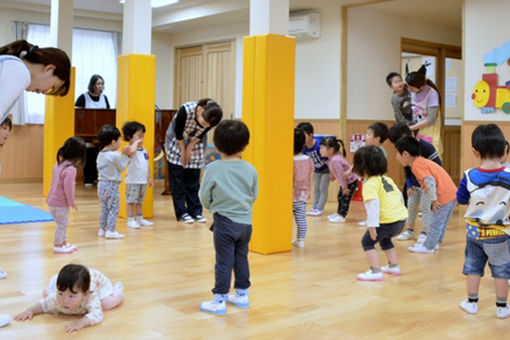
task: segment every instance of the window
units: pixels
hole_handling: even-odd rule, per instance
[[[75,99],[87,90],[90,77],[94,74],[99,74],[105,79],[105,88],[104,93],[108,98],[111,108],[116,106],[117,59],[118,51],[114,32],[110,32],[82,29],[73,29],[72,64],[76,69],[75,88]],[[28,93],[26,98],[28,115],[25,122],[35,124],[44,124],[45,96],[41,94]],[[50,37],[50,27],[47,25],[29,24],[28,29],[27,39],[30,43],[35,44],[41,47],[51,46]]]

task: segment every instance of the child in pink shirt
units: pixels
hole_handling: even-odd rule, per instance
[[[322,157],[328,157],[328,165],[330,172],[332,181],[336,179],[340,185],[338,196],[338,206],[337,213],[328,216],[329,221],[333,223],[343,223],[348,212],[351,199],[357,187],[358,183],[359,177],[353,173],[351,173],[347,176],[344,174],[351,169],[351,164],[345,159],[346,153],[343,141],[333,136],[327,136],[320,141],[320,152]],[[340,147],[341,149],[342,155],[340,153]]]
[[[296,128],[294,131],[294,163],[293,186],[293,212],[297,227],[297,239],[293,241],[293,245],[300,248],[304,248],[304,241],[307,229],[306,216],[306,206],[310,196],[311,177],[314,170],[313,162],[309,157],[301,153],[305,143],[305,135],[303,130]]]
[[[69,224],[69,211],[72,206],[76,211],[75,194],[76,168],[84,165],[85,160],[86,148],[85,142],[79,137],[70,137],[58,151],[57,156],[57,164],[53,167],[51,187],[46,201],[49,207],[50,212],[55,219],[56,223],[56,231],[55,229],[53,252],[57,254],[73,253],[77,247],[67,242],[67,228]]]

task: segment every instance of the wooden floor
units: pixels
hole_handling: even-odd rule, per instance
[[[399,277],[385,276],[383,282],[357,282],[354,274],[368,269],[360,244],[363,229],[356,224],[365,217],[360,202],[354,202],[345,224],[330,224],[325,217],[310,217],[306,248],[274,255],[250,254],[252,285],[250,292],[251,308],[247,311],[230,306],[225,317],[218,317],[198,311],[200,302],[213,296],[210,291],[213,284],[214,252],[209,224],[184,225],[174,220],[170,197],[155,195],[155,227],[126,231],[125,220],[119,219],[118,230],[128,233],[125,240],[106,240],[97,236],[99,206],[95,188],[88,189],[79,185],[77,189],[78,211],[72,214],[68,241],[78,245],[78,251],[72,255],[54,255],[51,251],[54,223],[0,226],[0,266],[10,274],[7,279],[0,281],[0,313],[18,314],[40,297],[42,288],[63,265],[70,262],[81,263],[100,270],[114,282],[121,280],[125,283],[126,300],[119,308],[106,312],[102,323],[71,335],[64,334],[64,325],[74,319],[68,316],[41,315],[28,322],[14,322],[0,330],[0,339],[266,339],[356,339],[360,338],[411,339],[510,339],[510,319],[500,320],[496,318],[495,296],[490,275],[482,280],[478,315],[469,315],[459,309],[458,304],[465,296],[465,279],[462,273],[465,231],[460,211],[456,211],[448,227],[444,244],[437,254],[413,254],[406,251],[411,241],[395,242],[403,274]],[[0,195],[44,209],[40,183],[0,184]],[[328,203],[326,215],[333,213],[334,203]]]

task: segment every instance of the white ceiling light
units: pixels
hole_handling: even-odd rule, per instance
[[[178,3],[180,1],[178,0],[151,0],[151,7],[156,8],[162,7]],[[119,0],[120,3],[123,4],[125,3],[125,0]]]

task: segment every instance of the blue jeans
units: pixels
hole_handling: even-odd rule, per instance
[[[249,279],[250,275],[248,259],[249,244],[252,232],[252,225],[237,223],[222,215],[215,213],[212,228],[216,254],[215,275],[215,286],[212,291],[215,294],[227,294],[230,289],[232,270],[234,270],[235,279],[234,288],[239,289],[247,289],[251,286]]]
[[[465,252],[465,260],[463,268],[463,275],[478,275],[483,276],[485,264],[489,261],[489,266],[491,270],[493,278],[497,278],[510,279],[510,236],[504,235],[506,236],[498,237],[493,239],[479,240],[467,237]]]

